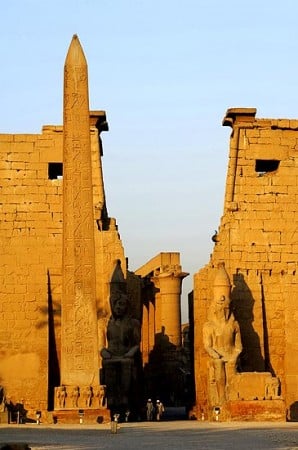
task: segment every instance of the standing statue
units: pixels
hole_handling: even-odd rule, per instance
[[[105,408],[106,406],[106,386],[100,386],[95,390],[94,395],[94,396],[97,400],[97,403],[99,408]]]
[[[110,302],[112,314],[107,327],[107,347],[103,348],[100,352],[102,359],[102,369],[101,384],[106,386],[107,406],[111,410],[111,414],[133,409],[130,404],[131,400],[132,390],[136,389],[138,373],[138,365],[140,361],[140,324],[138,320],[133,318],[129,315],[129,304],[128,295],[122,289],[111,289]]]
[[[85,407],[90,408],[92,403],[93,394],[93,390],[92,386],[88,386],[84,389],[83,394],[83,396]]]
[[[209,393],[210,401],[213,406],[222,404],[229,399],[229,390],[232,384],[233,378],[237,371],[237,360],[242,350],[242,346],[239,325],[230,309],[230,283],[229,278],[225,270],[224,265],[220,265],[214,283],[214,297],[208,312],[208,320],[203,327],[203,341],[204,347],[210,357],[209,362]]]
[[[268,400],[276,399],[280,398],[280,381],[278,377],[276,377],[268,376],[266,380],[265,387],[265,399],[270,399]]]
[[[77,408],[78,406],[78,402],[80,394],[80,390],[78,386],[75,386],[72,391],[71,393],[72,405],[73,408]]]
[[[66,387],[62,385],[62,386],[57,387],[56,394],[57,399],[58,407],[62,409],[65,408],[66,394]]]

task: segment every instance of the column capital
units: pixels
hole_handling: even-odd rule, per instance
[[[161,294],[162,293],[179,293],[180,295],[182,280],[190,274],[186,272],[182,272],[180,267],[174,267],[170,267],[163,271],[156,271],[151,279],[156,286],[162,290]]]

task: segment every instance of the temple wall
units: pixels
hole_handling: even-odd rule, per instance
[[[298,343],[296,337],[296,330],[298,287],[297,280],[298,230],[298,120],[286,120],[255,119],[255,109],[230,109],[222,124],[232,126],[224,208],[210,263],[194,275],[195,371],[198,415],[206,401],[206,355],[202,346],[202,326],[206,319],[206,312],[212,296],[212,269],[223,261],[232,283],[232,301],[235,317],[239,321],[244,350],[241,357],[241,371],[269,371],[281,379],[281,393],[286,402],[288,418],[292,418],[296,407],[298,387]]]
[[[62,163],[63,132],[60,126],[44,126],[41,134],[0,134],[0,186],[1,194],[0,217],[0,246],[1,250],[0,267],[0,313],[1,321],[0,344],[1,352],[0,383],[5,389],[6,394],[13,403],[23,401],[27,410],[45,409],[49,406],[48,389],[60,359],[60,342],[62,242],[62,179],[49,179],[49,163]],[[96,266],[97,280],[96,293],[99,323],[99,335],[102,336],[106,321],[110,313],[109,298],[109,283],[116,259],[120,260],[126,274],[126,262],[122,245],[115,220],[110,218],[105,230],[96,221],[95,225]],[[101,163],[101,142],[96,128],[91,125],[92,175],[94,190],[94,205],[95,211],[105,203]],[[49,370],[48,360],[54,366]],[[51,382],[58,382],[57,378]]]

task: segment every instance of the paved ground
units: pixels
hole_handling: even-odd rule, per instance
[[[0,444],[27,442],[33,450],[84,450],[107,449],[139,450],[154,448],[161,450],[165,449],[235,450],[265,450],[269,449],[288,450],[298,450],[298,423],[231,423],[187,421],[167,421],[162,422],[152,422],[128,423],[120,424],[117,434],[111,432],[110,424],[88,425],[83,424],[73,425],[45,425],[41,424],[9,425],[0,424]]]

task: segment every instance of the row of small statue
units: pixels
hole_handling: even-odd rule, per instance
[[[102,385],[98,386],[95,390],[92,386],[87,386],[81,389],[79,386],[75,386],[69,387],[63,385],[56,388],[56,408],[60,409],[69,408],[75,408],[82,407],[89,408],[93,407],[98,408],[106,408],[106,386]]]

